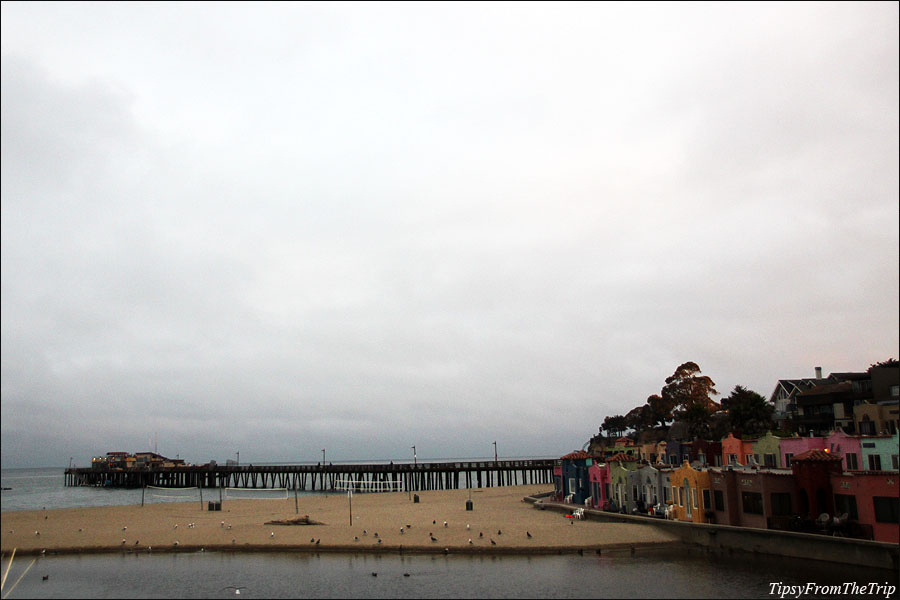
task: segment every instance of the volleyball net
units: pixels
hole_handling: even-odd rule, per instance
[[[142,504],[145,500],[152,502],[179,502],[198,501],[202,502],[202,490],[198,487],[167,487],[146,485],[142,497]]]

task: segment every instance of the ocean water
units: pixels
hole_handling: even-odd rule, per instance
[[[897,585],[898,574],[825,563],[742,554],[716,555],[692,547],[666,548],[617,552],[536,556],[390,555],[295,552],[251,553],[242,552],[134,553],[71,556],[15,557],[2,590],[2,598],[218,598],[234,596],[237,586],[246,598],[542,598],[626,597],[631,598],[772,598],[772,583],[794,586],[860,584]],[[13,488],[2,492],[2,511],[130,504],[139,503],[141,491],[98,488],[66,488],[62,468],[2,470],[2,486]],[[4,556],[1,567],[5,573],[10,557]],[[812,593],[803,598],[837,596]],[[867,597],[886,597],[883,593]]]

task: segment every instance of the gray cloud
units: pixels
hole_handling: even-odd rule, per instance
[[[584,444],[608,414],[623,413],[653,394],[680,363],[692,359],[726,392],[739,383],[767,395],[778,378],[865,368],[898,352],[898,114],[897,7],[891,4],[734,6],[520,5],[447,6],[237,5],[2,5],[2,453],[4,466],[57,465],[112,449],[143,450],[157,432],[161,451],[199,462],[241,454],[248,461],[318,460],[322,446],[334,460],[405,457],[415,443],[421,456],[488,456],[496,439],[502,455],[560,455]]]

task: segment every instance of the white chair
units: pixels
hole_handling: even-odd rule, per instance
[[[573,513],[574,517],[578,520],[583,520],[584,516],[584,509],[582,508],[577,508]]]

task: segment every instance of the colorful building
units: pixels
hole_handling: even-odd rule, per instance
[[[662,469],[649,465],[638,468],[635,473],[637,480],[637,487],[632,494],[636,496],[639,511],[643,505],[644,512],[650,507],[664,506],[670,498],[670,469],[663,467]]]
[[[603,510],[607,510],[609,506],[610,485],[609,476],[609,468],[607,463],[594,463],[588,468],[591,498],[591,505],[595,508]]]
[[[590,482],[588,470],[593,463],[593,459],[591,455],[583,451],[575,451],[560,458],[560,485],[557,489],[557,493],[566,501],[576,504],[583,504],[590,495]]]
[[[678,520],[699,523],[709,522],[706,513],[710,508],[711,503],[710,496],[710,479],[708,470],[696,470],[685,460],[681,466],[670,473],[670,481],[673,497],[673,517]]]
[[[823,450],[826,448],[825,437],[800,437],[795,434],[795,437],[785,438],[780,438],[779,445],[779,449],[781,456],[781,464],[786,468],[790,468],[793,457],[812,449]]]
[[[722,466],[722,445],[720,441],[711,441],[695,439],[690,446],[690,462],[694,462],[707,466]]]
[[[862,458],[861,468],[871,471],[877,471],[898,470],[898,433],[896,432],[892,435],[870,436],[860,436],[860,443]]]
[[[792,472],[787,469],[735,468],[710,469],[710,486],[712,497],[711,507],[714,514],[712,521],[727,525],[768,529],[789,529],[790,518],[797,513],[797,489]]]
[[[635,505],[633,496],[629,494],[630,488],[629,473],[637,470],[637,458],[629,455],[620,454],[606,460],[609,470],[609,479],[610,489],[609,493],[610,509],[619,512],[629,512]]]
[[[783,466],[780,448],[780,437],[774,436],[771,432],[767,432],[765,435],[757,439],[752,448],[752,452],[758,464],[770,468],[780,468]]]
[[[727,437],[722,440],[722,460],[724,466],[731,465],[746,465],[750,464],[755,460],[759,465],[759,458],[755,456],[754,447],[756,439],[747,439],[737,438],[730,432]]]
[[[796,506],[797,514],[808,519],[814,519],[823,513],[834,514],[834,500],[831,488],[831,477],[842,473],[842,458],[824,450],[813,449],[794,456],[791,462],[791,467],[798,491],[798,500]]]
[[[847,514],[850,520],[858,522],[863,528],[863,536],[878,541],[900,543],[900,536],[898,526],[898,513],[900,513],[900,497],[898,493],[898,473],[867,471],[850,473],[832,474],[831,480],[836,514]]]
[[[843,430],[838,429],[825,437],[826,448],[829,452],[835,455],[841,456],[843,460],[842,467],[844,471],[859,470],[866,468],[861,465],[861,449],[859,437],[846,434]]]

